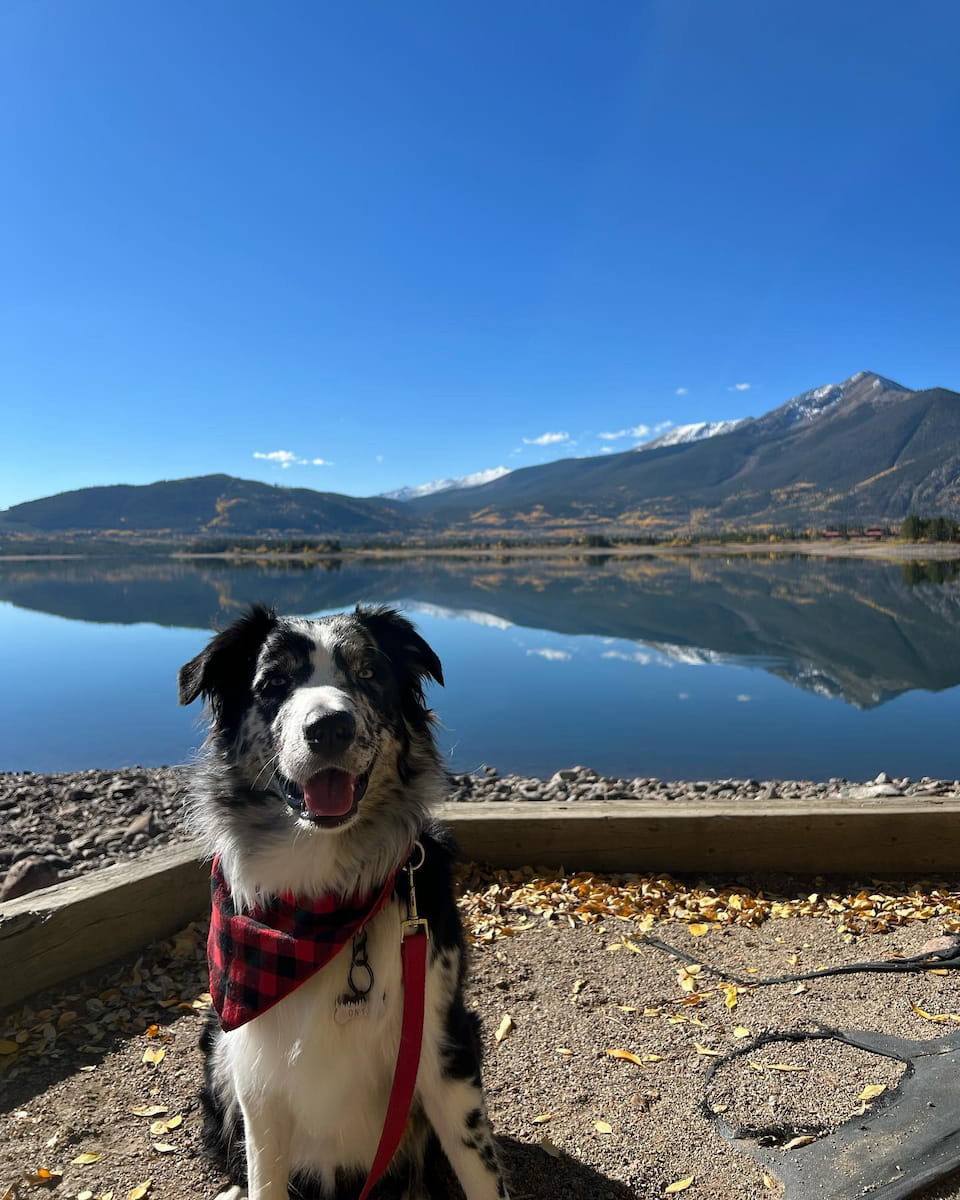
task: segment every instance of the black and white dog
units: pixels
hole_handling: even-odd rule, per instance
[[[277,1003],[228,1033],[213,1024],[204,1036],[207,1070],[205,1139],[233,1183],[217,1200],[287,1200],[288,1195],[355,1200],[375,1154],[387,1106],[399,1040],[402,1004],[400,934],[405,877],[401,870],[392,893],[387,885],[419,839],[426,857],[415,878],[419,910],[430,926],[423,1044],[414,1102],[402,1144],[376,1196],[428,1197],[439,1143],[468,1200],[495,1200],[507,1197],[482,1094],[476,1019],[463,1007],[464,943],[451,885],[449,846],[427,815],[431,804],[443,798],[446,783],[423,694],[425,680],[443,681],[440,661],[410,623],[391,608],[371,607],[319,619],[280,618],[257,605],[222,632],[179,673],[180,703],[207,698],[211,728],[188,793],[188,823],[215,859],[236,913],[255,911],[284,895],[310,902],[333,896],[339,902],[387,888],[387,899],[359,937]]]

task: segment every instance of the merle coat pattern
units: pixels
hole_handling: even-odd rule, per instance
[[[375,890],[403,861],[416,838],[425,846],[425,862],[415,876],[419,909],[430,925],[424,1040],[414,1105],[404,1140],[376,1194],[415,1200],[444,1195],[439,1143],[468,1200],[497,1200],[506,1194],[482,1094],[476,1019],[463,1006],[464,943],[451,885],[449,844],[427,812],[445,794],[445,776],[435,745],[422,687],[427,678],[442,683],[441,662],[409,622],[392,609],[377,607],[315,620],[282,618],[256,605],[219,635],[179,673],[181,703],[207,698],[211,728],[188,794],[188,823],[210,854],[218,854],[235,903],[247,907],[285,891],[305,896]],[[352,1200],[358,1195],[377,1147],[396,1059],[402,1005],[398,923],[406,911],[407,883],[401,871],[392,902],[365,927],[372,986],[362,1001],[349,996],[350,947],[275,1006],[229,1034],[211,1023],[206,1035],[205,1140],[232,1181],[217,1200],[286,1200],[289,1194],[326,1200]]]

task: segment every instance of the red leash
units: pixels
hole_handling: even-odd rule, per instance
[[[413,849],[420,849],[420,858],[416,865],[408,861],[409,893],[408,919],[402,922],[402,942],[401,946],[403,1005],[401,1034],[395,1071],[384,1124],[373,1163],[358,1200],[367,1200],[376,1184],[389,1166],[402,1140],[413,1099],[421,1054],[425,1001],[425,982],[429,934],[427,921],[418,916],[413,874],[424,862],[425,852],[418,841]]]

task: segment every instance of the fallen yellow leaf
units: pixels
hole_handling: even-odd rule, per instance
[[[515,1027],[513,1020],[510,1014],[505,1014],[502,1019],[495,1033],[495,1039],[498,1043],[503,1041],[512,1032]]]
[[[142,1200],[148,1194],[153,1182],[151,1178],[131,1189],[127,1194],[126,1200]]]
[[[699,1043],[695,1043],[695,1047],[698,1055],[707,1056],[720,1056],[722,1052],[714,1049],[711,1049]]]
[[[733,1028],[733,1036],[738,1039],[746,1038],[750,1036],[750,1030],[746,1027],[742,1026],[738,1026]]]
[[[34,1186],[49,1187],[53,1187],[57,1186],[62,1178],[62,1172],[54,1172],[42,1167],[35,1172],[27,1174],[23,1177],[26,1182]]]
[[[939,1023],[951,1022],[960,1023],[960,1015],[948,1013],[940,1014],[932,1014],[924,1010],[911,1002],[911,1009],[925,1019]]]
[[[582,979],[579,979],[574,982],[572,990],[572,994],[576,995],[581,992],[587,981]]]
[[[805,1072],[807,1068],[800,1066],[785,1064],[775,1064],[765,1064],[765,1069],[770,1070],[775,1070],[785,1072]]]
[[[725,1005],[728,1010],[734,1009],[738,1003],[739,991],[735,984],[726,983],[718,985],[718,990],[724,994],[725,998]]]
[[[100,1153],[94,1152],[83,1152],[71,1161],[72,1165],[89,1165],[98,1162],[102,1157]]]
[[[540,1148],[551,1157],[556,1158],[561,1157],[561,1150],[548,1139],[544,1138],[537,1143]]]
[[[618,1048],[608,1049],[605,1052],[607,1056],[617,1059],[626,1060],[638,1065],[642,1065],[642,1059],[635,1054],[627,1050]]]
[[[130,1109],[130,1112],[137,1116],[150,1117],[158,1116],[168,1112],[168,1107],[161,1104],[155,1104],[151,1105],[139,1106]]]
[[[613,1130],[611,1125],[604,1120],[598,1120],[594,1122],[594,1127],[599,1133],[607,1135],[608,1134],[612,1134]]]
[[[777,1186],[774,1178],[765,1172],[762,1177],[762,1181],[765,1188],[769,1190],[774,1190]]]
[[[799,1135],[789,1141],[782,1147],[784,1151],[788,1151],[794,1149],[810,1144],[816,1140],[814,1136],[810,1135]]]
[[[541,1124],[549,1122],[553,1118],[553,1114],[547,1113],[542,1113],[532,1118],[532,1123],[537,1124]]]
[[[142,1059],[142,1063],[157,1065],[161,1062],[166,1053],[165,1048],[161,1047],[148,1047],[144,1052]]]
[[[886,1085],[867,1085],[857,1098],[861,1101],[869,1101],[876,1098],[882,1094],[886,1089]]]
[[[153,1146],[154,1150],[160,1153],[169,1153],[174,1151],[178,1148],[175,1145],[167,1143],[154,1143]]]
[[[703,923],[693,923],[688,926],[689,931],[693,937],[702,937],[708,932],[710,927],[709,924]]]
[[[556,1053],[565,1056],[571,1056],[575,1053],[573,1050],[565,1047],[556,1047]]]
[[[646,1063],[651,1062],[658,1062],[663,1061],[663,1056],[652,1054],[646,1054],[642,1056],[642,1062]]]
[[[667,1186],[665,1190],[665,1194],[675,1194],[687,1190],[694,1182],[696,1176],[690,1176],[675,1182]]]

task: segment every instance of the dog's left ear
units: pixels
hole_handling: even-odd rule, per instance
[[[366,608],[358,606],[355,615],[369,631],[385,655],[391,660],[401,679],[412,688],[420,705],[424,707],[423,690],[423,680],[430,678],[443,685],[444,681],[441,663],[437,655],[409,621],[392,608],[385,606]]]
[[[278,622],[275,613],[261,605],[253,605],[247,613],[214,637],[201,653],[181,668],[178,675],[179,699],[181,705],[190,704],[202,693],[211,700],[216,711],[220,708],[225,697],[235,694],[242,696],[249,690],[255,672],[258,655],[267,637]]]

